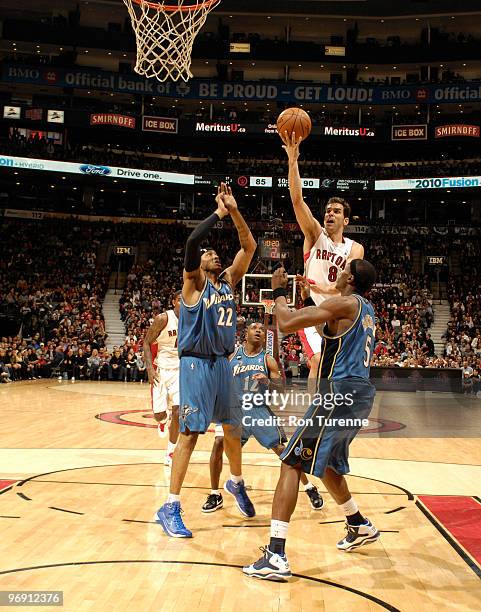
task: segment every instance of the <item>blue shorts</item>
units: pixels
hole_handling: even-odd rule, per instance
[[[328,466],[341,475],[349,473],[349,446],[361,428],[361,421],[368,418],[374,402],[375,388],[369,380],[358,378],[346,378],[340,380],[322,381],[318,391],[324,398],[323,405],[317,402],[309,407],[303,418],[303,422],[297,428],[280,458],[285,463],[294,466],[300,466],[303,472],[322,478]],[[328,398],[334,397],[334,401]]]
[[[232,425],[240,428],[242,420],[242,409],[235,389],[231,366],[226,356],[218,357],[215,361],[192,356],[181,356],[180,361],[179,386],[180,390],[179,423],[181,432],[189,431],[194,432],[205,433],[211,422],[217,422]]]
[[[287,440],[285,433],[282,427],[279,423],[279,417],[276,417],[267,406],[253,406],[252,409],[243,411],[241,441],[243,446],[248,441],[251,436],[255,438],[260,445],[267,449],[273,449],[281,444],[284,444]]]

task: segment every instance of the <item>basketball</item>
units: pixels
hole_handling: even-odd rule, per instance
[[[309,135],[312,128],[312,122],[307,112],[300,108],[295,107],[293,108],[289,108],[283,111],[279,116],[277,120],[277,130],[282,140],[284,141],[285,133],[286,131],[289,137],[294,131],[297,138],[300,136],[304,141]]]

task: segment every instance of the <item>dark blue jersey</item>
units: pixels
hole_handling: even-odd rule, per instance
[[[265,388],[259,386],[259,382],[255,376],[260,374],[269,378],[269,371],[267,365],[267,358],[266,351],[262,350],[255,355],[251,356],[246,354],[243,345],[237,349],[230,362],[234,379],[236,391],[241,399],[244,394],[262,393]]]
[[[233,290],[228,282],[220,278],[218,282],[218,288],[206,278],[205,286],[197,303],[191,306],[186,305],[182,300],[181,304],[178,331],[178,345],[179,357],[185,352],[208,356],[215,355],[221,356],[231,354],[235,347],[236,319],[236,307]]]
[[[369,301],[358,295],[354,295],[358,302],[358,312],[356,318],[350,327],[344,333],[337,336],[330,336],[324,328],[319,373],[319,378],[333,380],[354,377],[369,379],[370,364],[375,342],[375,315],[373,307]]]

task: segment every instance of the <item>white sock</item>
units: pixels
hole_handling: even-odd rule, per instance
[[[312,488],[314,488],[314,485],[310,482],[309,482],[305,485],[304,486],[304,491],[306,491]]]
[[[353,498],[351,497],[348,501],[343,504],[339,504],[340,509],[341,509],[345,516],[349,516],[355,514],[359,510],[357,505]]]
[[[287,539],[287,535],[288,531],[289,523],[287,522],[276,520],[271,520],[271,525],[270,538],[276,538]]]
[[[168,500],[167,498],[167,503],[181,502],[180,501],[180,495],[177,495],[169,493]]]
[[[218,490],[216,490],[212,489],[211,492],[211,494],[216,495],[220,495],[220,491]]]
[[[236,484],[242,483],[243,479],[242,475],[236,476],[235,476],[231,474],[230,477],[231,480]]]
[[[169,441],[168,443],[167,450],[167,454],[169,454],[173,453],[176,447],[176,443],[173,443]]]

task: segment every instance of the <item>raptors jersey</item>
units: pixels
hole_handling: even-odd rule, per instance
[[[173,309],[166,312],[168,319],[167,324],[161,332],[152,347],[152,354],[154,359],[154,363],[160,370],[170,370],[179,368],[179,363],[177,343],[178,325],[178,319]],[[157,353],[154,355],[154,350]]]
[[[339,244],[333,242],[323,229],[320,235],[311,250],[304,254],[305,268],[305,275],[308,279],[317,283],[328,284],[334,287],[339,273],[344,270],[351,251],[353,240],[343,237],[343,242]],[[320,305],[328,296],[311,292],[311,296],[316,305]],[[332,293],[329,297],[333,297]]]

